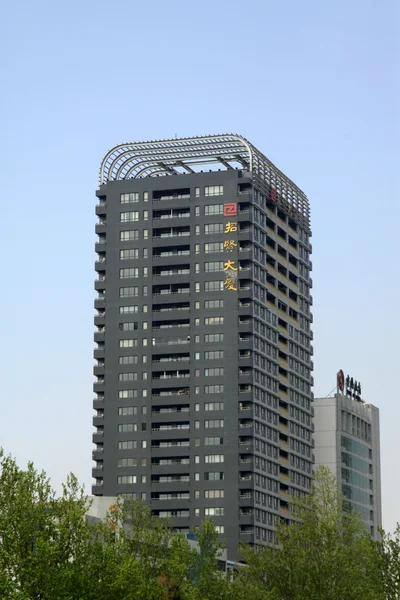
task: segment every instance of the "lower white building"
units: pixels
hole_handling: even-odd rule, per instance
[[[360,513],[366,526],[374,539],[379,537],[378,529],[382,526],[381,487],[379,409],[371,404],[364,403],[359,396],[355,397],[351,395],[338,392],[334,397],[316,398],[314,402],[315,418],[315,467],[322,465],[328,466],[337,478],[339,490],[343,493],[352,509]]]

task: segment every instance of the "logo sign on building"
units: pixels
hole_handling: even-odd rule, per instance
[[[224,216],[236,216],[237,214],[237,203],[225,203],[224,206]]]
[[[343,370],[340,370],[337,374],[337,386],[339,391],[343,393],[344,391],[344,387],[345,381],[344,374]]]

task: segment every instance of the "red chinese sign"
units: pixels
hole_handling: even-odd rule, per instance
[[[237,214],[237,204],[235,203],[227,203],[225,204],[224,205],[224,216],[236,216]]]

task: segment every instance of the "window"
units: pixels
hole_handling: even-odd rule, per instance
[[[214,525],[215,531],[219,534],[224,534],[224,525]]]
[[[137,479],[136,476],[137,475],[126,475],[122,476],[118,476],[117,479],[118,484],[135,484]]]
[[[214,317],[205,317],[204,322],[204,323],[206,326],[217,325],[223,325],[224,323],[224,317],[222,316],[218,316]]]
[[[219,367],[215,368],[205,368],[204,371],[204,376],[210,377],[215,376],[223,376],[224,374],[224,368],[222,367]]]
[[[204,408],[205,411],[224,410],[224,402],[222,401],[220,402],[211,402],[205,403]]]
[[[126,306],[120,306],[119,309],[119,313],[121,314],[125,314],[138,313],[139,309],[140,308],[136,305],[130,305]]]
[[[137,230],[122,230],[124,231],[120,231],[120,241],[124,242],[127,241],[134,241],[139,239],[139,231]]]
[[[204,392],[207,394],[219,393],[223,393],[224,391],[224,385],[222,384],[218,384],[220,385],[208,385],[204,386]]]
[[[124,433],[137,431],[137,424],[135,423],[125,423],[123,424],[119,424],[118,427],[118,432],[120,433]]]
[[[204,353],[204,357],[206,360],[210,360],[223,359],[224,357],[224,351],[222,350],[218,350],[214,351],[205,351]]]
[[[124,212],[120,213],[120,221],[123,222],[128,222],[139,221],[139,211],[132,211],[128,212]]]
[[[148,212],[149,211],[145,210],[143,212],[143,220],[148,220]]]
[[[206,273],[213,272],[218,272],[223,271],[224,267],[224,265],[223,261],[216,261],[214,262],[208,262],[204,263],[204,270]]]
[[[118,459],[118,467],[133,467],[137,466],[137,459],[135,458],[121,458],[123,459]]]
[[[205,189],[205,196],[207,197],[212,196],[223,195],[224,189],[223,190],[223,185],[216,185],[212,186],[206,186]]]
[[[148,258],[148,248],[143,248],[143,258],[146,258],[144,259]]]
[[[223,445],[223,438],[221,437],[207,437],[203,439],[206,446],[213,445]]]
[[[143,239],[148,239],[148,229],[144,229],[143,232]]]
[[[220,300],[206,300],[204,303],[204,307],[205,309],[222,308],[224,307],[224,300],[222,299],[218,299]]]
[[[128,339],[126,340],[119,340],[119,347],[122,348],[126,348],[137,347],[138,345],[138,340],[136,339]]]
[[[122,331],[128,331],[137,330],[138,328],[138,322],[127,322],[125,323],[120,323],[119,325],[119,329]]]
[[[118,446],[117,444],[118,449],[123,450],[127,450],[136,449],[137,447],[137,442],[132,440],[128,440],[130,441],[122,441],[118,442]]]
[[[195,189],[195,197],[200,197],[200,189],[201,188],[197,187]]]
[[[138,375],[135,371],[135,373],[131,372],[133,373],[119,373],[118,378],[119,381],[122,382],[133,381],[137,381],[138,377]]]
[[[223,215],[223,204],[215,204],[213,205],[206,205],[205,208],[205,213],[203,213],[207,216],[216,215]]]
[[[205,292],[207,292],[222,291],[224,288],[224,284],[223,280],[217,280],[215,281],[206,281],[205,284]]]
[[[146,190],[143,194],[144,203],[145,202],[147,202],[149,197],[149,195],[147,191]]]
[[[120,199],[121,204],[123,204],[139,202],[139,193],[125,193],[121,194]]]
[[[119,359],[119,364],[125,365],[130,364],[137,364],[138,362],[138,357],[136,356],[120,356]]]
[[[137,248],[135,249],[130,249],[120,250],[120,260],[125,260],[138,259],[139,257],[139,249]]]
[[[222,507],[207,507],[209,508],[205,508],[205,516],[224,516],[224,508]]]
[[[123,416],[136,415],[137,413],[137,407],[129,406],[125,406],[127,407],[119,407],[118,410],[118,414],[119,416]]]
[[[120,293],[119,292],[120,297],[137,297],[139,288],[137,286],[133,286],[131,287],[121,287],[119,291]]]
[[[224,455],[218,454],[213,454],[211,455],[205,455],[204,460],[205,458],[205,463],[223,463],[224,461]]]
[[[211,428],[224,427],[224,419],[215,419],[211,420],[205,420],[204,423],[204,427],[207,428]]]
[[[123,268],[119,270],[119,275],[120,279],[129,278],[137,278],[139,270],[136,266],[136,268]]]
[[[215,499],[224,498],[224,490],[220,489],[221,490],[205,490],[204,495],[205,498],[208,499]]]
[[[215,223],[211,224],[206,224],[204,230],[205,234],[208,235],[215,234],[219,234],[223,233],[224,230],[223,223]]]
[[[216,333],[212,334],[205,334],[204,339],[204,340],[206,343],[210,343],[223,342],[224,338],[224,334],[220,333]]]
[[[118,394],[118,397],[121,399],[132,398],[137,398],[137,390],[120,390]]]
[[[204,250],[206,254],[209,253],[216,253],[223,252],[223,242],[213,242],[211,243],[205,243],[204,246]]]
[[[207,481],[215,481],[224,480],[224,473],[222,472],[208,472],[204,473],[204,479]]]

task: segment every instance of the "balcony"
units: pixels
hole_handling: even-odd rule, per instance
[[[92,441],[94,444],[103,443],[104,439],[104,432],[103,430],[99,430],[95,432],[94,432],[92,436]]]
[[[153,277],[164,277],[171,276],[175,277],[182,276],[190,276],[190,265],[184,265],[180,266],[173,267],[175,266],[163,267],[153,267]]]
[[[102,414],[97,414],[93,416],[93,426],[96,427],[103,427],[104,423],[104,413],[100,413]]]
[[[190,423],[185,421],[181,422],[161,423],[152,423],[151,432],[157,432],[182,431],[186,431],[190,430]]]
[[[102,460],[103,458],[104,453],[104,449],[101,445],[100,447],[97,447],[94,451],[93,449],[92,456],[93,460]]]
[[[155,450],[167,448],[175,448],[173,449],[182,448],[186,448],[190,446],[190,440],[187,438],[183,439],[168,439],[152,440],[152,447],[151,445],[152,450]]]
[[[181,372],[178,371],[174,372],[166,372],[162,373],[156,372],[158,373],[153,374],[152,379],[155,380],[166,380],[185,379],[189,379],[190,377],[190,372]]]
[[[103,466],[96,466],[92,468],[92,477],[97,479],[98,478],[102,478],[103,474]]]
[[[190,496],[189,492],[179,492],[161,493],[163,492],[155,493],[153,492],[151,495],[151,501],[170,501],[189,500]]]
[[[93,399],[93,409],[97,410],[98,409],[104,409],[104,396],[98,396]]]
[[[190,284],[188,283],[186,284],[177,284],[163,285],[165,286],[159,285],[153,285],[153,296],[167,296],[190,293]]]
[[[105,200],[103,201],[101,201],[96,205],[95,210],[97,216],[105,216],[107,211],[107,204]]]
[[[190,392],[190,388],[188,387],[183,387],[175,388],[177,387],[173,388],[169,388],[165,389],[162,388],[158,389],[156,388],[152,390],[152,396],[156,397],[160,397],[183,396],[189,396]]]
[[[185,345],[190,343],[190,336],[186,336],[188,337],[174,338],[153,338],[152,341],[152,346],[163,346],[165,345],[170,346],[181,345]]]
[[[177,239],[175,238],[190,237],[190,227],[188,224],[187,226],[179,227],[162,228],[158,229],[153,229],[153,240],[157,241],[160,240]]]
[[[152,326],[153,331],[156,330],[163,330],[179,328],[190,328],[190,319],[178,319],[180,320],[158,321],[153,321]]]
[[[177,209],[153,210],[153,220],[166,220],[171,219],[190,218],[190,209],[186,208],[175,208]]]
[[[176,302],[178,303],[167,304],[169,305],[161,304],[155,304],[152,309],[153,313],[164,313],[187,312],[190,310],[190,302],[180,302],[182,303]]]
[[[186,244],[188,245],[170,246],[166,248],[160,247],[153,249],[153,259],[167,259],[182,256],[190,256],[190,245]]]

